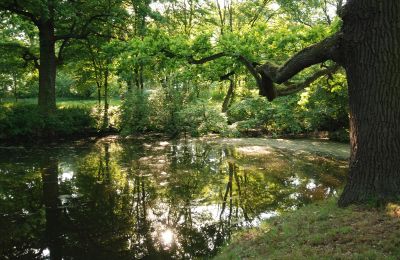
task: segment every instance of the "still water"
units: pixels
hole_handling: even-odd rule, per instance
[[[333,159],[305,151],[296,151],[269,145],[267,140],[260,140],[256,143],[241,142],[233,143],[220,139],[206,141],[197,139],[172,141],[158,138],[123,140],[110,138],[97,141],[81,142],[29,148],[7,147],[0,148],[0,259],[133,259],[208,258],[216,254],[221,246],[228,242],[232,233],[245,227],[255,227],[262,220],[288,210],[292,210],[312,201],[334,196],[345,179],[347,160]]]

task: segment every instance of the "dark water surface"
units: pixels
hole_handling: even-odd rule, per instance
[[[337,188],[341,187],[347,168],[347,162],[269,146],[261,141],[256,145],[246,144],[230,144],[218,139],[211,142],[205,142],[200,140],[162,141],[155,139],[129,140],[114,140],[110,138],[95,142],[75,143],[33,148],[0,148],[0,259],[155,259],[211,257],[229,240],[233,232],[244,227],[257,226],[261,220],[316,200],[320,200],[336,194]]]

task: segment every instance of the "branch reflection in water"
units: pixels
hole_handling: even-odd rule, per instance
[[[199,140],[162,141],[153,139],[138,139],[130,140],[106,139],[95,142],[64,144],[53,147],[35,147],[24,149],[0,149],[0,228],[6,236],[0,236],[0,256],[7,259],[24,258],[34,259],[49,258],[53,259],[70,258],[82,259],[185,258],[208,257],[215,255],[220,247],[230,239],[232,233],[239,229],[258,225],[262,219],[268,218],[287,210],[292,210],[312,201],[335,195],[343,180],[346,172],[346,161],[331,159],[307,153],[295,153],[288,150],[267,146],[261,147],[259,141],[257,147],[219,142],[206,142]]]

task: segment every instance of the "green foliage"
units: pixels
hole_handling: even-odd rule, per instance
[[[138,90],[132,90],[134,91],[127,92],[122,103],[121,110],[121,132],[123,135],[127,135],[142,132],[149,130],[149,120],[150,106],[148,100],[149,96],[148,93]]]
[[[97,99],[103,102],[109,97],[126,96],[121,109],[112,106],[108,112],[112,126],[127,134],[151,131],[165,132],[172,135],[187,132],[197,136],[212,132],[230,135],[253,130],[274,135],[296,134],[317,130],[335,132],[331,137],[342,141],[348,127],[347,94],[344,72],[340,72],[332,77],[323,77],[305,89],[302,93],[280,98],[271,103],[258,96],[256,82],[236,55],[242,55],[251,61],[260,64],[267,62],[282,64],[295,53],[339,30],[341,22],[334,12],[341,2],[335,0],[291,1],[286,0],[262,1],[229,1],[219,8],[215,2],[199,1],[162,1],[153,6],[149,0],[130,1],[111,0],[113,1],[55,2],[55,20],[56,34],[87,33],[82,40],[57,41],[56,50],[62,50],[56,81],[56,97],[71,98]],[[0,94],[8,99],[15,97],[36,97],[38,90],[38,73],[34,69],[32,59],[25,61],[22,54],[39,56],[38,42],[38,28],[32,23],[18,16],[0,10],[5,18],[5,23],[0,23],[0,48],[5,54],[0,59]],[[42,1],[20,1],[16,4],[39,17],[48,17],[48,6],[41,6]],[[226,81],[219,82],[222,76],[233,73],[234,91],[227,104],[230,108],[226,116],[219,112],[226,95]],[[294,83],[303,81],[321,68],[314,67],[301,72],[292,79]],[[189,64],[194,60],[198,60],[223,51],[226,56],[200,64]],[[92,116],[99,125],[103,121],[104,107],[92,110]],[[16,80],[17,92],[12,92],[13,76]],[[14,1],[6,0],[6,5]]]
[[[56,97],[62,97],[66,98],[69,97],[73,97],[75,96],[71,89],[74,83],[74,81],[70,75],[66,73],[59,71],[56,78]]]
[[[264,98],[257,97],[253,98],[247,98],[233,105],[228,111],[229,117],[229,121],[238,123],[237,127],[239,131],[244,131],[254,129],[263,129],[267,131],[267,133],[274,135],[299,133],[306,130],[301,124],[300,115],[297,110],[296,103],[296,97],[283,97],[272,103],[270,103]]]
[[[210,133],[214,133],[225,134],[228,128],[226,116],[218,109],[211,106],[207,102],[203,101],[204,102],[199,101],[186,107],[186,108],[179,112],[179,121],[180,123],[179,128],[184,132],[189,132],[193,136],[199,136],[204,135]]]
[[[320,80],[308,87],[301,95],[301,97],[298,103],[305,115],[305,123],[308,128],[319,130],[335,131],[343,127],[348,127],[349,122],[348,115],[348,97],[346,80],[344,74],[337,74],[330,80]]]
[[[38,108],[37,105],[27,104],[14,105],[0,106],[0,140],[27,140],[34,141],[41,138],[56,137],[64,137],[78,135],[85,135],[96,132],[95,121],[91,114],[90,109],[82,107],[71,107],[59,109],[52,115],[48,117],[43,117]]]

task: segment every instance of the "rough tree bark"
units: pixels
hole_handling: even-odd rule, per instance
[[[344,35],[343,39],[344,63],[346,69],[349,89],[350,122],[351,132],[351,152],[349,178],[339,202],[342,207],[351,203],[364,202],[370,200],[376,200],[382,202],[399,199],[400,195],[400,25],[400,0],[387,0],[383,1],[375,0],[354,0],[348,2],[347,6],[342,15],[344,23],[342,30]]]
[[[55,86],[56,72],[55,40],[54,33],[54,25],[51,18],[45,21],[41,21],[38,27],[39,29],[40,53],[39,76],[39,93],[38,104],[41,111],[46,115],[51,113],[56,110]]]
[[[250,63],[250,70],[256,70],[259,74],[256,78],[266,77],[279,84],[284,83],[303,69],[315,64],[330,60],[334,60],[344,67],[347,73],[349,94],[351,154],[348,181],[339,201],[340,206],[371,201],[382,202],[400,199],[400,26],[400,0],[349,0],[341,13],[343,24],[341,31],[335,35],[298,53],[281,67],[274,66],[268,63],[253,69]],[[275,88],[273,84],[263,84],[258,81],[262,93]]]

